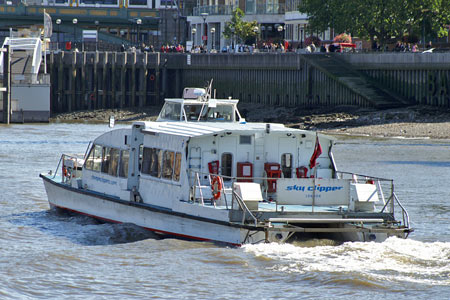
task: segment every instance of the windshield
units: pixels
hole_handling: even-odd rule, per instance
[[[215,107],[208,107],[207,104],[192,104],[190,105],[184,105],[184,110],[186,117],[187,121],[205,121],[226,122],[233,122],[233,105],[218,105]]]
[[[159,118],[159,119],[170,120],[179,121],[180,119],[181,105],[180,103],[174,103],[166,102],[163,107],[160,113]]]

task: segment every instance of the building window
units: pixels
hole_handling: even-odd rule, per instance
[[[134,5],[147,6],[147,0],[129,0],[129,5]]]

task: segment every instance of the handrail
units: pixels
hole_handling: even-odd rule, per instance
[[[242,209],[244,213],[242,219],[242,224],[244,224],[245,218],[246,213],[248,213],[253,219],[255,223],[255,226],[257,226],[257,222],[258,220],[251,212],[248,208],[245,203],[239,195],[233,190],[233,196],[236,197],[238,203],[241,209]]]
[[[410,224],[409,215],[407,211],[401,203],[397,197],[395,193],[393,193],[394,198],[397,203],[402,210],[402,214],[403,222],[404,226],[409,229],[410,228]]]
[[[55,178],[59,169],[59,167],[61,163],[61,162],[63,159],[65,155],[66,154],[62,154],[57,165],[56,169],[52,178],[53,179]]]
[[[385,178],[371,176],[369,175],[364,175],[350,172],[340,171],[336,171],[336,173],[338,173],[350,175],[355,175],[359,177],[365,177],[367,179],[372,179],[382,181],[390,181],[392,182],[394,180]]]

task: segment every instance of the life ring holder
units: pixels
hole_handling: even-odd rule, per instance
[[[223,187],[223,185],[220,177],[218,176],[213,176],[211,183],[212,195],[214,200],[218,200],[219,199],[221,195],[221,191]]]

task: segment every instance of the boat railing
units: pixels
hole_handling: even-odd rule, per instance
[[[79,158],[73,155],[63,154],[62,154],[57,165],[54,173],[52,179],[55,179],[61,166],[61,182],[64,183],[70,183],[70,182],[73,177],[77,177],[77,173],[78,167],[81,167],[81,165],[78,165]],[[66,159],[67,160],[72,160],[74,163],[73,167],[70,167],[70,170],[68,170],[66,165],[65,164]]]
[[[249,209],[241,197],[233,190],[233,199],[236,199],[236,201],[241,209],[244,213],[242,215],[242,223],[243,225],[246,219],[246,214],[248,214],[254,221],[255,226],[257,226],[258,220]]]
[[[395,205],[399,208],[402,214],[405,226],[409,227],[409,217],[407,211],[400,202],[394,192],[394,185],[393,180],[379,177],[359,174],[350,172],[336,171],[336,179],[348,180],[351,183],[371,184],[375,185],[378,198],[381,202],[382,208],[375,210],[379,213],[383,213],[387,212],[393,216],[395,211]],[[197,171],[191,171],[193,174],[192,179],[194,179],[191,185],[194,192],[194,201],[197,201],[203,205],[205,205],[205,194],[202,189],[212,189],[212,177],[216,176],[219,177],[222,183],[220,186],[220,193],[224,200],[228,210],[228,202],[227,195],[232,195],[234,201],[235,199],[241,209],[245,211],[245,207],[242,207],[241,199],[235,196],[233,185],[234,182],[250,181],[260,183],[264,186],[264,182],[271,180],[280,180],[283,178],[251,177],[253,178],[243,177],[235,177],[205,173]],[[268,193],[262,192],[264,200],[269,200],[267,194]],[[211,204],[216,205],[215,199],[209,198],[206,195],[206,199],[211,199]],[[271,195],[271,198],[277,202],[276,196]],[[203,185],[201,178],[207,178],[207,182],[203,181]],[[196,191],[201,195],[195,195]],[[233,207],[233,202],[231,202],[231,207]],[[348,204],[350,207],[350,198]],[[312,206],[314,208],[314,200]]]
[[[201,205],[205,205],[205,200],[200,179],[200,175],[204,175],[208,176],[209,182],[209,187],[213,188],[213,183],[212,185],[213,178],[218,178],[219,182],[220,190],[220,194],[223,198],[225,202],[226,209],[230,208],[229,207],[225,189],[224,178],[229,182],[231,182],[231,192],[232,198],[231,205],[231,209],[233,209],[235,201],[243,212],[242,217],[242,224],[244,224],[246,219],[246,215],[248,214],[254,222],[256,227],[258,220],[253,214],[247,206],[244,201],[238,193],[234,190],[233,183],[235,178],[227,176],[213,174],[207,173],[195,172],[195,183],[193,187],[193,199],[195,203],[196,199],[196,191],[199,190],[199,196],[198,201]],[[211,199],[212,205],[216,206],[216,201],[220,199]]]
[[[373,183],[377,185],[377,191],[379,194],[383,203],[383,207],[381,208],[380,213],[384,213],[386,211],[393,216],[396,210],[396,205],[400,209],[402,216],[402,223],[406,228],[410,228],[409,214],[398,198],[394,191],[394,184],[392,179],[389,179],[377,177],[358,174],[347,172],[337,171],[337,177],[343,179],[347,176],[350,176],[354,182],[369,182]],[[383,189],[382,190],[382,185],[386,187],[387,184],[387,188]],[[385,193],[382,191],[388,191]]]
[[[394,184],[392,179],[383,178],[374,176],[364,175],[350,172],[336,171],[336,175],[338,179],[348,179],[352,183],[370,183],[376,185],[377,192],[382,202],[385,208],[387,203],[386,199],[390,199],[393,197],[394,189]],[[393,214],[393,207],[389,207]]]

